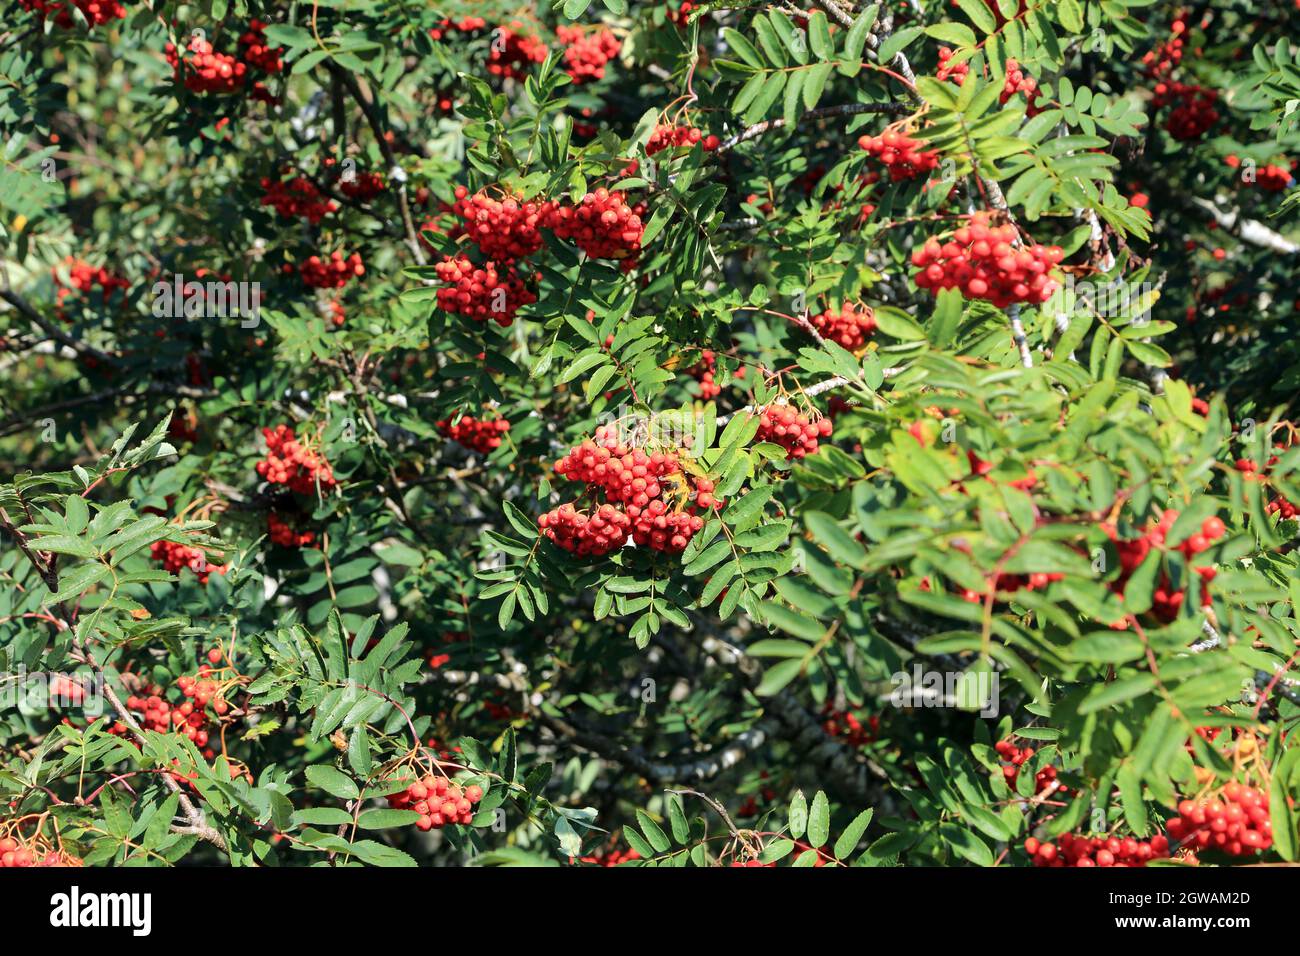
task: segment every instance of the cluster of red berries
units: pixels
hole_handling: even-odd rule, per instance
[[[487,258],[501,262],[524,258],[537,252],[544,243],[540,228],[547,225],[554,211],[555,202],[522,201],[513,197],[497,199],[481,191],[470,195],[467,188],[462,185],[456,187],[452,213],[464,222],[464,234],[473,241]]]
[[[690,475],[682,469],[676,452],[649,452],[622,444],[616,425],[606,425],[556,463],[555,472],[562,477],[587,484],[589,493],[602,492],[605,500],[588,516],[569,502],[539,517],[539,525],[549,539],[564,549],[581,556],[603,556],[623,546],[630,534],[636,545],[672,554],[680,553],[704,524],[698,512],[720,509],[725,502],[713,496],[715,485],[711,479]]]
[[[235,92],[243,86],[247,72],[247,65],[232,55],[216,52],[212,44],[202,36],[193,35],[186,46],[187,56],[182,56],[172,42],[165,45],[165,58],[179,79],[183,72],[185,86],[193,92],[222,94]]]
[[[340,327],[344,325],[346,318],[346,311],[342,303],[336,300],[328,300],[321,306],[320,311],[322,317],[326,318],[336,327]]]
[[[1089,837],[1066,833],[1059,837],[1057,843],[1042,842],[1033,837],[1027,838],[1023,846],[1037,867],[1128,867],[1145,866],[1150,860],[1165,859],[1170,856],[1168,839],[1162,835],[1153,836],[1150,840],[1138,840],[1132,837]]]
[[[689,0],[683,0],[675,10],[671,4],[668,4],[666,13],[669,21],[680,27],[684,27],[688,26],[690,13],[698,7]]]
[[[850,710],[837,710],[829,700],[822,709],[822,728],[826,734],[843,741],[852,747],[861,747],[878,739],[880,719],[877,715],[869,715],[864,721]]]
[[[623,193],[601,187],[593,192],[586,194],[576,206],[559,206],[552,212],[550,225],[558,237],[572,241],[591,258],[622,259],[626,268],[630,268],[639,254],[644,227],[642,220],[645,210],[644,204],[630,206],[626,201]]]
[[[1186,30],[1185,23],[1181,20],[1175,20],[1172,26],[1173,36],[1142,56],[1141,62],[1145,73],[1156,80],[1164,80],[1169,78],[1182,59],[1184,51],[1184,42],[1182,35]]]
[[[657,453],[650,455],[641,449],[630,449],[621,442],[614,425],[607,425],[597,429],[594,437],[573,448],[554,465],[555,473],[570,480],[597,486],[604,490],[612,502],[632,502],[643,507],[653,498],[659,497],[662,492],[658,479],[680,470],[676,454]]]
[[[11,837],[0,838],[0,868],[61,867],[79,867],[83,865],[80,859],[65,852],[51,848],[43,848],[34,844],[26,845]]]
[[[475,816],[473,806],[482,799],[484,792],[477,784],[463,788],[445,777],[426,774],[423,778],[409,785],[406,789],[387,797],[390,808],[415,810],[420,815],[414,825],[422,831],[441,828],[449,824],[469,825]]]
[[[1199,138],[1210,129],[1219,118],[1217,108],[1218,94],[1215,90],[1200,86],[1170,81],[1156,84],[1152,104],[1157,108],[1169,105],[1173,106],[1164,126],[1174,138],[1183,141]]]
[[[305,285],[315,288],[343,288],[353,277],[362,277],[366,272],[359,252],[345,258],[341,251],[336,250],[323,260],[319,255],[313,255],[299,265],[298,270]]]
[[[1294,503],[1279,494],[1269,503],[1266,509],[1268,513],[1272,514],[1276,513],[1284,520],[1289,520],[1296,517],[1300,510]]]
[[[429,30],[430,37],[435,41],[440,40],[449,32],[453,31],[468,33],[483,29],[487,24],[486,20],[477,16],[464,16],[457,20],[444,19],[436,26]]]
[[[1279,493],[1267,504],[1266,511],[1270,514],[1277,514],[1284,520],[1290,520],[1300,514],[1300,508]],[[1235,461],[1235,469],[1244,474],[1248,480],[1262,480],[1265,476],[1257,474],[1258,466],[1253,460],[1242,458]],[[1266,468],[1276,464],[1279,459],[1279,455],[1273,454],[1266,462]],[[1282,444],[1275,446],[1284,449]]]
[[[715,382],[716,364],[716,354],[711,350],[702,350],[700,361],[688,370],[688,374],[698,382],[700,386],[699,393],[702,400],[709,401],[721,393],[721,386]]]
[[[62,283],[57,266],[51,270],[56,287],[56,310],[62,316],[65,299],[72,295],[74,289],[84,294],[90,293],[95,286],[99,287],[105,300],[110,297],[114,289],[129,289],[129,281],[102,267],[95,267],[84,261],[70,255],[63,260],[63,265],[68,277],[69,286]]]
[[[504,418],[488,419],[477,419],[468,415],[462,415],[454,424],[449,420],[436,421],[435,426],[442,435],[473,451],[486,455],[502,445],[504,434],[510,430],[510,422]]]
[[[684,124],[657,124],[645,146],[646,155],[653,155],[663,150],[685,146],[689,147],[702,142],[704,151],[714,151],[719,147],[721,142],[717,136],[711,135],[706,136],[698,128]]]
[[[1000,95],[1000,103],[1005,104],[1014,96],[1020,93],[1024,94],[1026,101],[1026,114],[1032,117],[1043,109],[1038,103],[1037,81],[1032,77],[1026,75],[1017,60],[1009,58],[1006,62],[1006,72],[1003,90]]]
[[[560,25],[556,29],[557,38],[566,46],[564,56],[567,72],[575,84],[579,84],[604,79],[606,63],[617,57],[621,46],[620,42],[608,28],[602,27],[587,31],[581,27]]]
[[[892,181],[909,180],[926,175],[939,165],[939,152],[934,150],[924,150],[922,141],[893,130],[888,130],[877,136],[865,135],[859,138],[857,145],[885,165]]]
[[[636,861],[642,859],[636,851],[630,848],[623,850],[615,847],[610,849],[579,858],[577,862],[603,867],[614,867],[626,862]],[[574,862],[573,858],[570,858],[570,864]]]
[[[958,85],[963,84],[970,70],[970,65],[968,61],[952,62],[955,52],[949,47],[940,47],[938,51],[939,64],[936,74],[936,78],[941,81],[950,80]]]
[[[1142,57],[1143,70],[1155,81],[1153,100],[1153,107],[1158,109],[1168,105],[1175,106],[1166,120],[1165,127],[1176,140],[1189,140],[1199,138],[1219,119],[1216,107],[1218,96],[1217,91],[1196,85],[1184,84],[1173,80],[1172,75],[1182,60],[1184,52],[1184,36],[1187,28],[1186,22],[1180,16],[1171,23],[1172,37]]]
[[[336,211],[339,205],[333,200],[326,198],[312,181],[300,175],[287,180],[274,180],[264,176],[259,183],[264,192],[260,204],[273,207],[278,215],[285,218],[303,218],[315,226],[326,215]]]
[[[383,192],[385,188],[385,180],[383,174],[366,171],[360,171],[341,177],[338,184],[339,191],[350,198],[359,201],[368,201]]]
[[[1035,572],[1027,574],[1013,574],[999,573],[994,580],[992,588],[993,593],[1012,593],[1022,589],[1031,591],[1045,589],[1049,584],[1063,579],[1065,574],[1057,572]],[[967,588],[962,591],[961,597],[968,602],[978,604],[985,600],[986,594]],[[1006,483],[1011,487],[1019,487],[1024,491],[1036,481],[1036,477],[1031,474],[1024,479]],[[982,474],[977,467],[975,475]]]
[[[1119,539],[1116,527],[1110,523],[1103,523],[1102,529],[1115,544],[1121,567],[1121,575],[1111,586],[1113,592],[1122,594],[1127,581],[1153,549],[1165,550],[1167,535],[1179,517],[1179,511],[1167,509],[1150,525],[1142,536],[1132,539]],[[1207,550],[1226,533],[1224,522],[1215,515],[1204,520],[1199,531],[1185,539],[1178,548],[1188,560]],[[1174,589],[1168,575],[1162,572],[1154,593],[1152,611],[1162,621],[1169,622],[1176,618],[1185,596],[1185,589]],[[1214,567],[1194,567],[1201,580],[1201,604],[1209,604],[1208,583],[1217,575]],[[1123,628],[1122,621],[1117,627]]]
[[[1002,766],[1002,772],[1008,786],[1014,790],[1017,782],[1021,765],[1033,757],[1036,752],[1034,748],[1019,748],[1009,740],[1000,740],[993,748],[1004,760],[1010,761]],[[1057,771],[1056,766],[1048,765],[1035,774],[1035,794],[1040,794],[1056,783]],[[1057,785],[1055,789],[1063,793],[1068,793],[1068,789]]]
[[[932,290],[957,288],[968,298],[986,300],[1001,308],[1020,302],[1039,304],[1047,301],[1060,286],[1051,276],[1051,270],[1064,259],[1061,247],[1036,244],[1016,249],[1017,231],[1013,225],[992,226],[989,213],[980,210],[971,216],[968,224],[957,229],[952,239],[945,243],[932,237],[912,253],[912,262],[919,269],[915,279],[919,287]]]
[[[301,548],[311,544],[315,539],[314,533],[310,531],[297,531],[277,513],[272,512],[268,514],[267,530],[268,536],[273,544],[286,548]]]
[[[126,708],[135,715],[144,729],[163,733],[174,732],[183,734],[201,749],[207,746],[210,734],[209,706],[218,719],[229,712],[229,705],[222,695],[217,684],[209,679],[212,671],[208,665],[201,665],[194,676],[185,675],[178,678],[175,685],[186,699],[175,707],[164,697],[165,689],[156,685],[148,687],[142,695],[130,695],[125,702]],[[108,731],[116,735],[127,735],[127,728],[120,722],[115,722]],[[221,652],[215,648],[208,656],[210,660],[220,660]],[[215,754],[205,751],[204,756],[210,758]]]
[[[126,11],[124,6],[116,0],[72,0],[72,5],[82,13],[91,28],[113,20],[125,18]],[[41,12],[43,20],[53,18],[55,24],[64,29],[72,29],[76,22],[72,14],[68,3],[63,0],[20,0],[24,10]]]
[[[493,42],[487,68],[489,73],[503,78],[520,79],[524,77],[531,65],[545,61],[548,53],[547,46],[537,34],[527,32],[524,24],[517,20],[499,28]]]
[[[464,255],[453,257],[449,256],[435,266],[436,273],[445,285],[437,291],[438,306],[448,312],[465,315],[480,321],[493,320],[502,327],[511,325],[519,308],[537,301],[536,295],[529,290],[513,264],[508,262],[501,268],[492,260],[479,267]]]
[[[285,484],[291,491],[301,494],[312,494],[318,485],[322,491],[330,491],[336,484],[331,466],[319,452],[301,443],[297,438],[294,429],[282,424],[273,428],[263,428],[262,432],[267,446],[267,457],[256,465],[257,474],[272,484]]]
[[[195,712],[192,704],[187,704],[190,712],[184,713],[178,708],[174,713],[169,703],[156,693],[143,698],[132,696],[127,699],[126,706],[135,716],[144,729],[164,733],[171,732],[174,722],[178,732],[182,732],[199,746],[204,746],[207,740],[206,715],[201,711]]]
[[[281,72],[283,68],[282,55],[284,51],[283,47],[270,47],[265,34],[266,23],[253,17],[249,22],[247,29],[240,37],[238,41],[241,57],[244,62],[269,74],[276,74]]]
[[[809,321],[823,338],[837,343],[850,352],[855,352],[863,347],[878,327],[873,312],[869,307],[856,307],[846,303],[838,310],[828,309],[819,314],[810,316]]]
[[[228,566],[209,563],[206,552],[199,548],[165,540],[154,542],[151,546],[151,556],[153,560],[161,562],[168,573],[177,574],[184,568],[188,568],[194,573],[201,584],[206,584],[211,573],[225,574],[228,570]]]
[[[1270,164],[1257,171],[1255,182],[1261,189],[1271,192],[1279,192],[1289,188],[1295,180],[1290,167],[1276,164]]]
[[[688,374],[700,384],[699,393],[701,399],[708,401],[718,396],[721,392],[721,387],[716,381],[716,355],[714,351],[706,349],[701,351],[701,359],[688,370]],[[738,379],[745,377],[745,369],[742,365],[734,372],[734,377]]]
[[[172,706],[162,699],[162,687],[151,687],[145,697],[130,696],[126,698],[126,709],[132,711],[144,730],[151,730],[165,734],[172,729]],[[187,723],[192,714],[192,707],[191,714],[182,715],[181,723]],[[203,714],[199,714],[199,723],[203,722]],[[112,729],[116,732],[116,723]]]
[[[1264,852],[1271,847],[1273,840],[1268,796],[1259,789],[1232,782],[1224,787],[1220,796],[1197,801],[1183,800],[1177,805],[1178,816],[1168,820],[1166,825],[1169,835],[1175,842],[1193,849],[1215,849],[1232,856],[1242,857]]]
[[[602,557],[622,547],[625,543],[630,532],[632,522],[626,513],[608,503],[601,504],[590,514],[579,511],[572,502],[567,502],[540,516],[538,524],[547,538],[565,550],[582,557]]]
[[[797,411],[793,406],[786,404],[773,404],[762,409],[755,441],[775,443],[784,448],[790,458],[798,460],[817,452],[820,441],[831,436],[833,424],[829,418],[824,417],[814,421]]]

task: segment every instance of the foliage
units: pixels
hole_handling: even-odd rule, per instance
[[[558,0],[552,5],[124,1],[121,16],[90,24],[82,5],[10,1],[1,27],[0,314],[0,673],[0,834],[51,860],[98,865],[1045,865],[1036,847],[1067,835],[1155,839],[1178,812],[1242,783],[1268,796],[1271,860],[1296,861],[1300,634],[1295,407],[1300,351],[1295,333],[1300,72],[1286,3],[980,0],[805,5]],[[1047,292],[998,307],[964,276],[936,294],[917,286],[912,254],[934,239],[951,271],[976,211],[1014,229],[1016,247],[988,261],[1060,247]],[[611,456],[656,455],[656,490],[556,472],[555,461],[605,435]],[[638,537],[600,557],[555,530],[564,503],[626,517]],[[855,141],[884,132],[906,137],[937,160],[921,177],[884,165]],[[1185,842],[1158,863],[1240,863],[1256,849]],[[443,822],[436,781],[463,805],[469,824]],[[498,217],[480,230],[460,214],[474,195]],[[807,433],[774,427],[771,410],[787,407]],[[678,522],[656,539],[650,500]],[[236,78],[200,74],[208,52]]]

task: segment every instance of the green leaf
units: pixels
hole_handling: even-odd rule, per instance
[[[958,48],[974,47],[977,42],[976,34],[968,27],[963,24],[955,22],[946,22],[925,27],[926,34],[945,43],[951,44]]]
[[[984,0],[956,0],[957,4],[977,28],[987,35],[995,32],[997,28],[997,23],[993,13]]]
[[[788,816],[788,832],[793,839],[797,840],[801,839],[805,832],[808,820],[808,808],[805,795],[799,789],[791,799]]]
[[[824,12],[820,10],[813,10],[808,19],[808,31],[809,39],[813,53],[821,60],[826,61],[833,59],[835,53],[827,18]]]
[[[656,855],[656,851],[638,832],[630,827],[624,827],[623,832],[623,837],[631,848],[643,859],[653,859]],[[578,851],[571,851],[570,855],[576,856]]]
[[[860,569],[866,567],[867,555],[864,547],[845,531],[831,516],[819,511],[810,511],[804,514],[804,522],[813,536],[838,562]]]
[[[1300,781],[1300,748],[1291,748],[1274,765],[1270,788],[1270,814],[1273,830],[1274,848],[1283,859],[1294,862],[1300,858],[1300,842],[1297,838],[1297,808],[1291,807],[1291,797]]]
[[[1152,674],[1143,673],[1096,686],[1081,702],[1078,709],[1080,714],[1090,714],[1134,698],[1151,691],[1156,685],[1156,679]]]
[[[1126,632],[1104,631],[1087,635],[1076,639],[1063,648],[1062,652],[1069,660],[1094,664],[1122,664],[1137,660],[1143,656],[1143,646],[1137,635]]]
[[[845,61],[851,63],[862,60],[864,47],[869,33],[876,20],[880,4],[872,3],[861,12],[854,22],[846,36],[843,57]]]
[[[1120,769],[1116,777],[1126,821],[1135,836],[1142,837],[1146,834],[1148,827],[1147,809],[1142,797],[1141,770],[1132,762],[1126,762]]]
[[[656,853],[666,853],[671,847],[671,842],[660,826],[642,810],[638,809],[635,813],[640,829]]]
[[[732,500],[724,510],[722,516],[724,521],[738,531],[745,530],[751,526],[751,522],[757,521],[765,505],[772,497],[775,491],[775,485],[763,485],[752,489],[741,497]]]
[[[854,819],[844,830],[834,844],[833,851],[836,858],[844,861],[856,848],[871,821],[874,814],[874,809],[868,808],[857,815]]]
[[[819,848],[823,846],[829,837],[829,826],[830,820],[829,805],[825,792],[817,791],[811,805],[808,821],[808,841],[813,848]]]
[[[786,48],[772,23],[766,15],[758,14],[752,19],[752,26],[759,40],[759,44],[769,63],[778,67],[785,67],[789,61]]]
[[[369,840],[361,840],[350,845],[350,851],[364,862],[381,867],[414,867],[418,864],[409,854],[388,845]]]
[[[1054,8],[1058,20],[1064,29],[1071,33],[1080,33],[1083,29],[1085,24],[1083,12],[1078,0],[1057,0]]]
[[[795,636],[811,642],[820,641],[826,630],[825,626],[820,622],[804,614],[774,602],[763,602],[760,606],[760,614],[765,622]]]
[[[671,829],[674,841],[679,845],[686,845],[689,840],[689,826],[682,805],[681,798],[674,794],[668,796],[666,801]]]
[[[356,799],[359,795],[359,791],[354,781],[330,765],[313,765],[306,768],[306,776],[309,782],[320,789],[338,798],[349,800]]]
[[[955,824],[944,824],[939,827],[939,835],[959,856],[978,866],[985,867],[992,866],[994,861],[993,855],[987,844],[971,831]]]
[[[86,502],[80,495],[73,495],[66,498],[65,511],[65,518],[70,533],[78,535],[84,531],[88,522],[88,507]]]
[[[58,592],[46,600],[50,604],[57,604],[84,593],[96,583],[108,575],[111,570],[107,565],[100,562],[95,562],[87,564],[79,565],[75,570],[62,576],[59,582],[60,588]]]
[[[730,49],[734,51],[743,61],[756,68],[764,68],[767,64],[754,46],[743,34],[732,28],[727,28],[722,31],[723,37]]]
[[[759,697],[771,696],[777,693],[790,683],[800,672],[802,668],[802,660],[785,660],[768,669],[764,674],[754,692]]]
[[[1143,614],[1151,608],[1158,573],[1162,563],[1162,556],[1160,551],[1153,549],[1134,572],[1125,587],[1124,594],[1125,605],[1132,614]]]
[[[364,810],[359,816],[356,824],[362,829],[369,830],[379,830],[412,825],[421,815],[415,811],[375,808]]]

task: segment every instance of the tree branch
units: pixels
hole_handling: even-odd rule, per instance
[[[345,71],[327,58],[325,64],[336,77],[341,80],[360,107],[376,139],[380,150],[389,168],[389,176],[394,184],[407,245],[417,263],[424,266],[427,262],[421,239],[414,225],[407,198],[405,173],[398,161],[389,142],[373,96],[362,80]]]

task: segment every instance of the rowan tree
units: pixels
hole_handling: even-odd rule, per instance
[[[693,0],[292,4],[246,0],[9,0],[1,5],[0,541],[0,865],[212,864],[1188,866],[1297,859],[1299,627],[1296,289],[1300,74],[1293,1],[956,0],[697,3]]]

